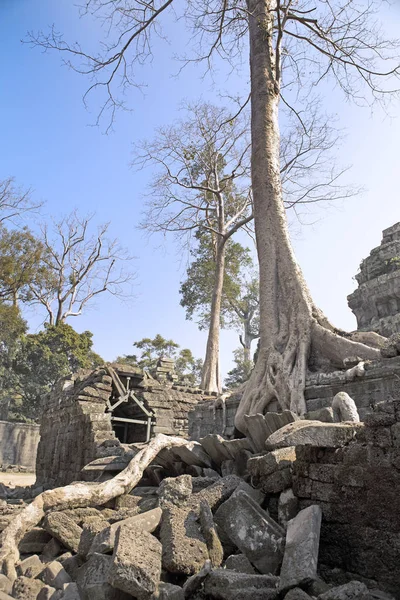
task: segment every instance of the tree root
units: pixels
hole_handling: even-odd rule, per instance
[[[17,576],[15,567],[19,559],[18,545],[25,533],[35,526],[38,525],[47,512],[55,509],[59,510],[90,506],[100,506],[112,499],[129,492],[135,487],[142,477],[144,471],[162,449],[178,446],[183,446],[188,444],[187,440],[179,437],[175,437],[159,434],[131,460],[127,467],[112,479],[103,483],[95,484],[80,482],[71,484],[67,486],[46,491],[37,496],[30,505],[17,515],[10,524],[5,528],[0,537],[1,548],[0,553],[0,564],[1,572],[14,582]]]

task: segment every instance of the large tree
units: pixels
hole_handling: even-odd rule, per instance
[[[246,429],[244,415],[267,410],[274,403],[302,414],[305,410],[304,392],[308,364],[311,356],[315,366],[320,361],[330,361],[333,365],[343,366],[343,359],[350,355],[373,359],[380,355],[377,349],[354,341],[331,325],[314,303],[295,258],[289,238],[282,192],[280,149],[279,108],[282,100],[301,118],[297,103],[329,76],[347,97],[354,97],[359,101],[380,101],[397,89],[400,72],[398,52],[400,42],[385,38],[376,17],[383,0],[237,0],[194,0],[178,4],[172,0],[143,2],[135,0],[87,0],[86,11],[102,16],[117,41],[103,46],[99,54],[90,56],[77,46],[71,47],[53,33],[36,41],[47,47],[55,47],[79,59],[84,58],[87,72],[95,78],[94,86],[101,85],[108,92],[107,103],[115,108],[114,85],[122,73],[122,84],[129,84],[133,68],[151,57],[151,34],[156,33],[163,12],[173,7],[182,11],[199,42],[196,59],[210,61],[215,53],[231,61],[243,52],[243,38],[248,35],[250,54],[251,107],[251,171],[255,229],[260,272],[260,346],[257,364],[247,385],[236,419],[238,429]]]

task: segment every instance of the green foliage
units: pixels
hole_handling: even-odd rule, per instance
[[[20,299],[26,303],[33,299],[30,289],[33,284],[40,289],[45,281],[51,286],[55,286],[55,282],[52,278],[48,266],[50,256],[43,243],[36,238],[27,228],[7,230],[4,226],[0,226],[0,297],[15,303]]]
[[[211,304],[216,268],[214,243],[211,234],[201,229],[196,235],[198,242],[197,247],[191,250],[192,261],[187,271],[187,278],[181,285],[180,291],[182,298],[180,303],[186,310],[186,318],[192,320],[195,316],[200,330],[209,328]],[[253,265],[249,248],[244,248],[241,244],[230,239],[226,244],[226,251],[224,281],[221,307],[221,327],[231,326],[236,317],[232,307],[231,301],[240,299],[243,280],[243,271],[250,271]]]
[[[236,366],[229,372],[225,380],[225,386],[230,389],[237,387],[248,380],[254,365],[253,361],[246,358],[246,354],[244,348],[239,348],[234,351],[234,361]]]
[[[18,379],[18,391],[21,399],[15,402],[14,411],[15,418],[27,417],[35,419],[40,415],[40,401],[44,394],[48,392],[57,380],[81,368],[94,368],[105,362],[92,349],[92,333],[88,331],[77,333],[69,324],[61,323],[56,326],[45,325],[45,329],[37,334],[28,334],[21,339],[14,363],[14,369]]]
[[[115,362],[128,364],[139,367],[149,372],[154,371],[157,365],[158,360],[163,356],[171,358],[175,360],[175,370],[180,381],[187,381],[193,385],[197,385],[200,381],[202,365],[202,360],[194,357],[190,349],[182,349],[178,352],[180,346],[172,340],[168,340],[157,334],[153,339],[149,338],[145,338],[132,344],[142,352],[138,355],[135,354],[118,357]]]
[[[18,378],[13,367],[15,357],[18,347],[19,341],[25,333],[27,328],[27,324],[22,318],[17,307],[8,305],[0,301],[0,396],[1,418],[7,419],[9,406],[16,393],[15,391],[18,384]]]

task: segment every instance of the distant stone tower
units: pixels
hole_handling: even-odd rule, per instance
[[[357,318],[358,331],[374,331],[384,336],[388,337],[394,333],[400,333],[400,222],[383,231],[383,237],[380,246],[373,249],[368,257],[361,262],[360,271],[355,277],[358,283],[358,288],[348,296],[348,305]]]

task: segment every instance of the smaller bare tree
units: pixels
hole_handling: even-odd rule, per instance
[[[15,180],[13,177],[9,177],[0,181],[0,222],[1,224],[7,221],[14,222],[21,217],[22,214],[29,212],[33,212],[39,209],[42,205],[42,203],[33,201],[31,197],[31,191],[20,188],[15,184]]]
[[[142,166],[149,164],[157,166],[157,171],[152,183],[146,214],[142,226],[150,232],[174,233],[185,243],[190,242],[192,235],[201,228],[211,236],[215,260],[215,273],[211,304],[209,331],[201,384],[203,389],[216,392],[222,389],[219,368],[219,338],[221,303],[225,265],[226,244],[233,234],[252,220],[252,205],[249,181],[249,128],[248,117],[244,112],[234,118],[227,109],[204,103],[187,106],[187,119],[180,121],[177,125],[159,129],[154,141],[142,143],[138,149],[134,164]]]
[[[44,306],[47,312],[49,324],[54,325],[65,322],[67,318],[80,315],[89,303],[100,294],[107,292],[115,296],[126,297],[131,295],[126,289],[135,276],[123,268],[123,263],[132,260],[126,250],[120,247],[117,241],[106,238],[110,223],[99,226],[96,233],[92,234],[89,228],[93,217],[80,217],[76,211],[52,225],[51,229],[46,225],[42,227],[42,242],[46,250],[42,276],[30,284],[30,291],[33,298],[32,302]]]

